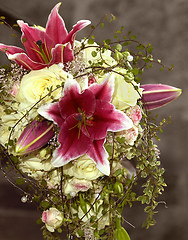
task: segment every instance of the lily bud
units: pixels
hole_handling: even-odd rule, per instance
[[[114,240],[130,240],[130,238],[127,232],[121,225],[120,218],[117,218],[116,221],[116,228],[114,232]]]
[[[144,105],[144,107],[148,110],[153,110],[157,108],[161,107],[169,103],[174,100],[179,96],[181,95],[182,90],[178,88],[173,87],[168,85],[158,84],[145,84],[147,85],[143,85],[139,86],[143,89],[142,96],[142,101]]]
[[[16,145],[16,149],[15,150],[17,154],[21,155],[30,153],[42,147],[53,137],[54,133],[53,128],[53,124],[49,123],[49,122],[45,120],[43,121],[34,121],[26,126],[26,127],[20,136]]]

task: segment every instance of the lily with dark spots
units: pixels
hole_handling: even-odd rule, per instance
[[[31,70],[36,70],[56,64],[61,63],[65,63],[73,60],[73,49],[76,33],[91,23],[89,20],[84,20],[78,21],[76,25],[74,25],[72,30],[68,33],[65,26],[64,21],[58,13],[59,8],[62,3],[58,3],[52,10],[50,14],[45,28],[35,26],[33,27],[28,26],[28,24],[23,22],[22,20],[18,20],[17,22],[22,31],[22,35],[21,40],[25,48],[25,51],[18,47],[0,44],[0,51],[5,52],[9,59],[14,61],[26,69]]]
[[[67,79],[65,83],[63,95],[59,102],[47,104],[39,108],[38,113],[49,120],[51,120],[57,124],[60,128],[58,139],[60,146],[55,151],[53,155],[52,164],[55,168],[62,166],[86,153],[96,164],[96,167],[103,173],[106,175],[110,175],[110,165],[108,159],[108,154],[104,147],[105,139],[106,141],[107,131],[117,132],[118,131],[130,129],[133,125],[132,121],[124,112],[115,109],[114,105],[110,103],[114,89],[114,77],[109,75],[106,78],[102,84],[93,84],[88,88],[82,92],[81,92],[79,84],[73,79]]]

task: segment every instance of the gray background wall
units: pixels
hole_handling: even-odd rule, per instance
[[[162,199],[167,203],[168,209],[161,204],[158,208],[159,212],[156,217],[157,223],[155,226],[147,231],[141,228],[140,226],[145,217],[143,213],[143,209],[136,205],[133,209],[125,211],[125,216],[126,220],[134,224],[136,229],[126,226],[131,236],[131,239],[138,240],[150,239],[155,240],[162,240],[171,239],[186,240],[188,235],[188,170],[187,144],[188,142],[188,109],[187,105],[188,89],[188,0],[85,0],[64,0],[59,12],[64,18],[66,25],[69,30],[79,19],[90,19],[93,23],[97,23],[100,18],[106,13],[113,13],[117,18],[115,25],[109,26],[95,35],[99,41],[110,36],[114,30],[124,25],[127,30],[131,30],[137,37],[141,41],[145,43],[151,43],[154,48],[154,53],[156,57],[162,59],[163,62],[168,65],[174,64],[174,70],[172,73],[166,70],[160,73],[158,65],[144,73],[142,83],[163,83],[170,84],[183,89],[183,93],[181,97],[173,103],[155,112],[163,116],[172,115],[172,123],[165,128],[162,138],[159,144],[161,151],[161,158],[162,166],[166,168],[165,178],[168,185]],[[34,222],[40,215],[34,211],[31,205],[21,203],[19,193],[0,176],[0,239],[5,240],[38,240],[42,238],[38,227]],[[8,0],[4,1],[0,0],[0,9],[8,12],[27,22],[45,26],[48,14],[52,8],[58,1],[54,0],[34,0],[30,1],[18,0]],[[19,42],[14,38],[10,37],[11,32],[6,26],[0,25],[0,42],[19,45]],[[1,52],[0,57],[0,63],[2,64],[7,60]],[[87,29],[78,35],[80,38],[86,35]]]

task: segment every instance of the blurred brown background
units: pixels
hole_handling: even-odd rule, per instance
[[[94,0],[64,0],[60,9],[60,14],[64,18],[68,31],[78,20],[85,19],[90,19],[95,25],[105,13],[113,13],[117,18],[114,24],[95,33],[97,41],[111,37],[113,31],[119,29],[123,24],[127,31],[131,30],[141,42],[147,43],[151,43],[154,48],[154,55],[158,58],[162,59],[163,63],[170,66],[174,63],[174,71],[172,72],[165,70],[161,72],[159,66],[154,67],[143,74],[142,83],[160,83],[169,84],[183,89],[183,93],[180,98],[166,107],[159,110],[155,110],[156,115],[158,112],[162,117],[172,115],[172,123],[165,128],[160,142],[161,158],[162,166],[166,168],[165,178],[168,185],[165,192],[161,198],[167,203],[168,209],[162,203],[158,208],[159,212],[156,216],[157,224],[148,230],[142,229],[141,224],[144,220],[146,216],[143,212],[143,208],[136,205],[130,210],[125,211],[125,219],[135,225],[135,229],[125,224],[125,226],[130,234],[132,240],[142,240],[146,239],[159,240],[184,240],[188,239],[188,159],[187,155],[188,133],[188,38],[188,0],[182,0]],[[35,211],[33,206],[27,203],[21,203],[19,192],[13,187],[0,174],[0,240],[41,240],[42,236],[38,226],[35,223],[36,219],[40,217],[40,213]],[[34,0],[30,1],[20,0],[0,0],[0,15],[5,15],[10,16],[6,19],[22,19],[31,24],[36,24],[45,26],[48,15],[55,4],[60,1],[54,0]],[[0,42],[14,45],[21,46],[18,40],[10,36],[12,34],[11,30],[1,24],[0,29]],[[7,63],[6,57],[0,52],[0,65]],[[86,35],[89,30],[84,30],[78,34],[78,39]]]

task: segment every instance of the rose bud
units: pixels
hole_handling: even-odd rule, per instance
[[[144,85],[141,85],[142,90],[143,88],[142,97],[142,101],[144,105],[144,107],[148,110],[153,110],[157,108],[161,107],[169,103],[177,98],[181,94],[182,90],[178,88],[173,87],[168,85],[158,84],[148,84]]]
[[[41,148],[42,147],[53,137],[54,133],[53,128],[53,124],[49,123],[50,122],[45,120],[43,121],[36,121],[36,120],[29,124],[28,124],[20,136],[17,142],[15,152],[16,150],[16,153],[21,155],[30,153]]]
[[[57,209],[53,207],[43,212],[42,217],[42,222],[44,222],[48,231],[52,232],[56,231],[54,230],[61,226],[63,219],[63,214]]]

